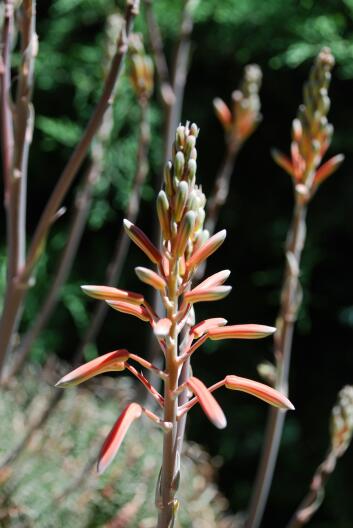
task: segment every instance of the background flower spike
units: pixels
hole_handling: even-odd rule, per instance
[[[129,357],[129,352],[125,349],[119,349],[96,358],[81,366],[66,375],[57,382],[55,386],[61,388],[66,388],[78,385],[95,376],[105,372],[116,371],[123,371],[125,368],[125,361],[127,361]]]
[[[211,340],[230,339],[257,339],[266,337],[273,334],[276,330],[276,328],[264,325],[252,324],[246,324],[242,325],[232,325],[226,326],[219,328],[215,327],[210,329],[208,333]]]
[[[240,377],[233,375],[228,375],[225,379],[225,387],[229,389],[245,392],[254,396],[273,406],[285,409],[294,410],[294,406],[289,399],[278,391],[264,384],[245,378]]]
[[[106,439],[102,447],[98,458],[97,469],[98,473],[102,474],[112,462],[119,449],[122,442],[131,424],[137,419],[141,417],[142,411],[142,407],[138,404],[133,402],[127,405],[122,413],[114,425]]]
[[[195,395],[197,397],[200,404],[206,415],[209,419],[217,428],[222,429],[226,427],[227,423],[226,418],[220,406],[214,397],[209,391],[202,381],[197,378],[192,376],[187,380],[187,385]]]

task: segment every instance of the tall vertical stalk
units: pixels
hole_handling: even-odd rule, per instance
[[[286,250],[286,264],[281,294],[278,321],[278,330],[275,336],[274,345],[275,373],[275,387],[287,394],[294,325],[296,321],[301,302],[301,294],[299,278],[302,252],[306,235],[306,218],[307,206],[321,183],[338,168],[343,159],[341,155],[335,156],[320,166],[322,159],[330,144],[334,128],[328,123],[327,116],[330,104],[328,91],[334,59],[329,48],[322,48],[310,72],[309,79],[304,87],[303,93],[304,103],[299,107],[298,116],[293,122],[292,129],[291,159],[277,151],[272,152],[274,159],[291,176],[294,188],[295,204],[291,226],[288,235]],[[249,507],[248,517],[246,523],[246,528],[256,528],[260,525],[268,499],[281,440],[285,416],[285,412],[271,409],[268,420],[261,458]]]

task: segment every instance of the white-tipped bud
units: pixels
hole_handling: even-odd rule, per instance
[[[174,209],[174,217],[177,222],[179,222],[182,217],[187,200],[189,191],[189,187],[187,182],[186,181],[182,181],[178,183],[178,188],[176,193]]]

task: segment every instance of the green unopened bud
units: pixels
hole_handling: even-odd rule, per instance
[[[197,138],[199,134],[199,130],[198,126],[194,123],[192,123],[190,127],[190,134],[196,137]]]
[[[179,125],[176,131],[176,145],[178,150],[182,149],[184,148],[185,138],[185,127],[181,125]]]
[[[180,152],[177,152],[175,156],[174,169],[174,173],[177,179],[181,180],[183,177],[184,168],[185,164],[185,159],[183,153],[179,151]]]
[[[197,212],[197,214],[195,226],[195,230],[197,231],[202,228],[205,218],[205,211],[203,208],[199,208]]]
[[[182,216],[187,200],[189,191],[189,187],[187,182],[186,181],[183,181],[179,182],[178,187],[176,194],[174,209],[174,217],[177,222],[179,222]]]
[[[173,193],[173,185],[172,164],[169,160],[165,165],[164,174],[164,179],[166,190],[168,196],[171,197]]]
[[[190,154],[190,159],[196,160],[197,158],[197,152],[196,148],[193,148]]]
[[[191,237],[193,233],[196,219],[196,214],[192,211],[188,211],[185,215],[180,225],[175,250],[178,257],[183,255],[187,246],[188,242]]]
[[[169,208],[169,204],[168,199],[165,192],[161,190],[158,195],[157,200],[157,212],[161,229],[163,239],[166,240],[170,239],[170,233]]]
[[[200,206],[200,200],[196,191],[197,190],[193,190],[189,195],[187,204],[187,208],[190,210],[192,210],[196,213],[198,210]]]
[[[189,158],[192,151],[195,147],[196,141],[196,137],[192,135],[189,135],[186,140],[185,145],[185,156],[187,160]]]
[[[193,186],[195,182],[197,166],[195,159],[189,159],[187,167],[187,178],[190,183],[191,186]]]

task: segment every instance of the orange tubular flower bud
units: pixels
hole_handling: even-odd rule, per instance
[[[199,338],[211,329],[211,328],[223,326],[227,324],[227,320],[223,318],[211,318],[200,322],[191,328],[190,333],[191,334],[192,334],[194,338]]]
[[[225,387],[229,389],[245,392],[254,396],[262,400],[271,405],[284,409],[294,410],[293,404],[285,396],[275,389],[259,382],[229,374],[225,379]]]
[[[108,353],[93,360],[79,367],[63,377],[57,382],[55,386],[61,388],[66,388],[78,385],[95,376],[105,372],[116,371],[123,371],[125,368],[125,363],[129,357],[129,352],[124,349],[120,349],[113,352]]]
[[[211,288],[200,290],[202,289],[195,289],[185,293],[184,298],[184,302],[195,304],[193,303],[208,301],[217,301],[222,299],[227,296],[230,292],[232,288],[231,286],[219,286],[217,287]]]
[[[116,455],[123,440],[131,424],[137,419],[141,417],[142,411],[142,407],[138,404],[133,402],[127,405],[122,413],[114,425],[104,443],[101,449],[98,459],[97,470],[99,474],[103,473],[111,463]]]
[[[141,267],[136,267],[135,272],[139,279],[143,282],[149,285],[158,290],[162,290],[166,287],[166,283],[164,279],[161,277],[155,272],[147,268]]]
[[[130,222],[129,220],[125,219],[124,222],[124,226],[127,233],[130,238],[148,257],[153,263],[158,264],[161,259],[161,255],[159,251],[156,247],[145,234],[142,230]]]
[[[268,326],[263,325],[251,324],[246,324],[242,325],[233,325],[227,326],[220,328],[215,327],[210,329],[208,332],[209,338],[212,340],[229,339],[257,339],[266,337],[272,334],[276,331],[276,328]]]
[[[228,107],[225,103],[221,98],[216,98],[213,100],[213,104],[216,115],[223,127],[227,130],[228,130],[232,123],[232,116],[231,112]]]
[[[128,302],[132,304],[141,305],[144,301],[144,297],[140,294],[107,286],[83,285],[81,288],[85,294],[93,298],[101,300],[114,300]]]
[[[143,321],[148,322],[151,320],[150,316],[148,312],[144,306],[139,306],[125,302],[119,301],[106,301],[109,306],[118,311],[124,313],[129,314],[135,316]]]
[[[188,261],[187,266],[188,270],[191,270],[197,266],[203,261],[205,260],[217,250],[221,245],[224,241],[226,237],[226,229],[220,231],[208,239],[201,247],[196,250]]]
[[[202,381],[195,377],[190,377],[188,381],[187,380],[187,385],[197,398],[202,408],[206,415],[209,419],[217,428],[222,429],[226,427],[227,423],[226,418],[220,406],[214,397],[209,391]]]
[[[203,290],[207,288],[210,288],[222,285],[228,278],[230,275],[230,270],[223,270],[209,277],[195,287],[194,290]]]
[[[315,175],[314,182],[315,185],[319,185],[338,169],[344,160],[344,155],[338,154],[330,159],[321,166],[317,171]]]

